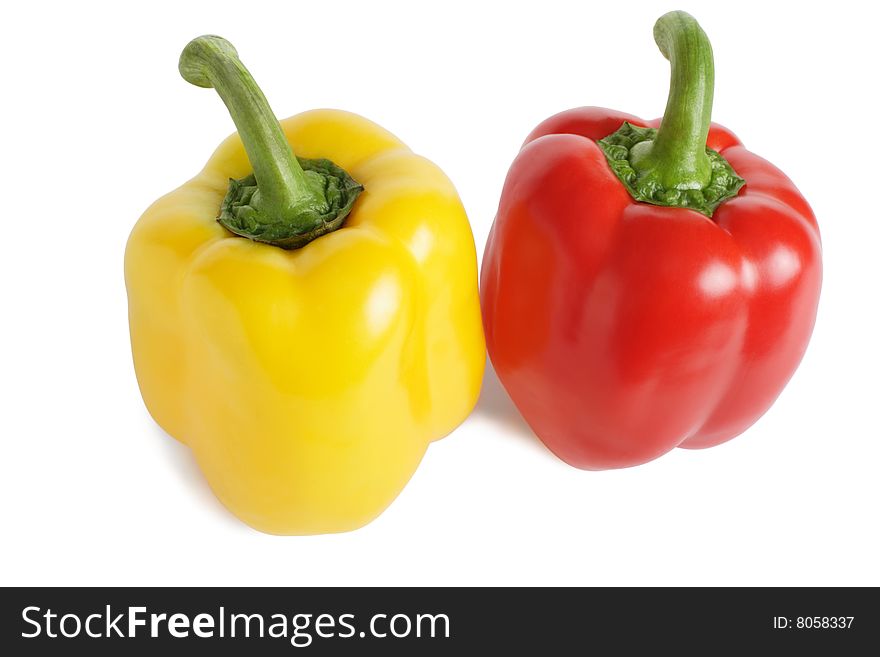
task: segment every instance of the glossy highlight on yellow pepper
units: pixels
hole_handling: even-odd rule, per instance
[[[365,188],[342,226],[290,251],[234,235],[216,221],[230,180],[243,178],[254,171],[238,133],[225,140],[196,177],[154,203],[137,222],[126,247],[125,268],[133,356],[140,389],[152,417],[168,433],[189,446],[216,495],[231,512],[256,529],[275,534],[309,534],[353,530],[371,521],[393,501],[412,475],[430,442],[447,434],[469,414],[478,397],[485,357],[477,288],[476,257],[472,233],[455,188],[438,167],[414,153],[390,133],[362,117],[342,111],[316,109],[279,122],[285,138],[299,158],[328,158]]]

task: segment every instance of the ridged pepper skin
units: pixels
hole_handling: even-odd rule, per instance
[[[722,154],[746,184],[735,197],[722,203],[711,218],[691,209],[652,205],[635,201],[611,169],[598,142],[627,122],[636,126],[659,126],[622,112],[590,107],[563,112],[543,122],[530,134],[509,172],[484,257],[480,283],[488,351],[502,383],[533,430],[554,453],[576,467],[594,470],[632,466],[654,459],[675,447],[699,448],[717,445],[743,432],[769,408],[793,373],[805,351],[815,321],[822,274],[819,231],[812,210],[790,180],[771,164],[748,151],[730,131],[712,123],[706,145]]]
[[[229,510],[252,527],[272,534],[310,534],[351,530],[370,522],[392,502],[412,475],[430,442],[447,434],[468,415],[478,397],[485,357],[478,299],[474,240],[454,186],[434,164],[412,152],[394,136],[363,117],[340,111],[318,109],[279,122],[296,155],[307,158],[330,158],[365,187],[343,227],[292,251],[234,236],[215,220],[230,179],[246,177],[252,170],[238,134],[227,138],[196,177],[150,206],[135,226],[126,248],[125,267],[133,356],[140,389],[152,417],[168,433],[189,446],[216,495]]]

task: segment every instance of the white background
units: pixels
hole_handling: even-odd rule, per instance
[[[877,423],[880,320],[877,265],[880,234],[878,199],[877,6],[872,3],[658,2],[414,3],[320,1],[280,3],[230,2],[8,4],[0,24],[2,161],[0,374],[2,417],[2,584],[213,585],[455,584],[534,585],[725,584],[880,585],[878,522],[880,439]],[[444,168],[460,190],[481,254],[507,169],[525,135],[543,118],[568,107],[595,104],[654,118],[665,106],[669,67],[651,40],[654,19],[677,7],[697,16],[714,44],[717,83],[713,118],[736,131],[746,145],[784,169],[811,202],[822,226],[826,275],[815,336],[799,370],[772,410],[741,438],[707,451],[677,451],[641,468],[599,473],[580,472],[555,459],[530,433],[489,371],[479,406],[462,427],[431,447],[408,487],[382,517],[355,533],[301,538],[264,536],[240,523],[215,501],[186,450],[154,426],[140,399],[130,358],[122,267],[124,243],[133,224],[150,202],[195,174],[233,125],[215,93],[185,84],[176,71],[178,53],[191,37],[214,32],[231,39],[281,117],[316,107],[342,107],[376,120]]]

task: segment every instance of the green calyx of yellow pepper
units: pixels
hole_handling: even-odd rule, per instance
[[[230,179],[228,190],[219,210],[218,221],[234,234],[287,249],[297,248],[341,226],[363,188],[345,171],[327,159],[308,159],[296,157],[265,97],[229,42],[218,36],[205,35],[193,40],[183,49],[178,69],[185,80],[199,87],[214,88],[227,107],[241,138],[254,173],[240,180]]]

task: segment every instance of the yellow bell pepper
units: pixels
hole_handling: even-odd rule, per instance
[[[221,145],[196,177],[154,203],[137,222],[126,247],[125,268],[133,358],[140,389],[150,414],[165,431],[189,446],[216,495],[231,512],[256,529],[273,534],[309,534],[353,530],[371,521],[389,505],[409,480],[430,442],[449,433],[469,414],[478,397],[485,357],[478,298],[475,247],[467,218],[453,185],[436,165],[417,155],[390,133],[356,114],[330,110],[311,111],[278,122],[230,43],[217,37],[199,37],[181,55],[180,73],[191,83],[218,90],[239,129]]]

